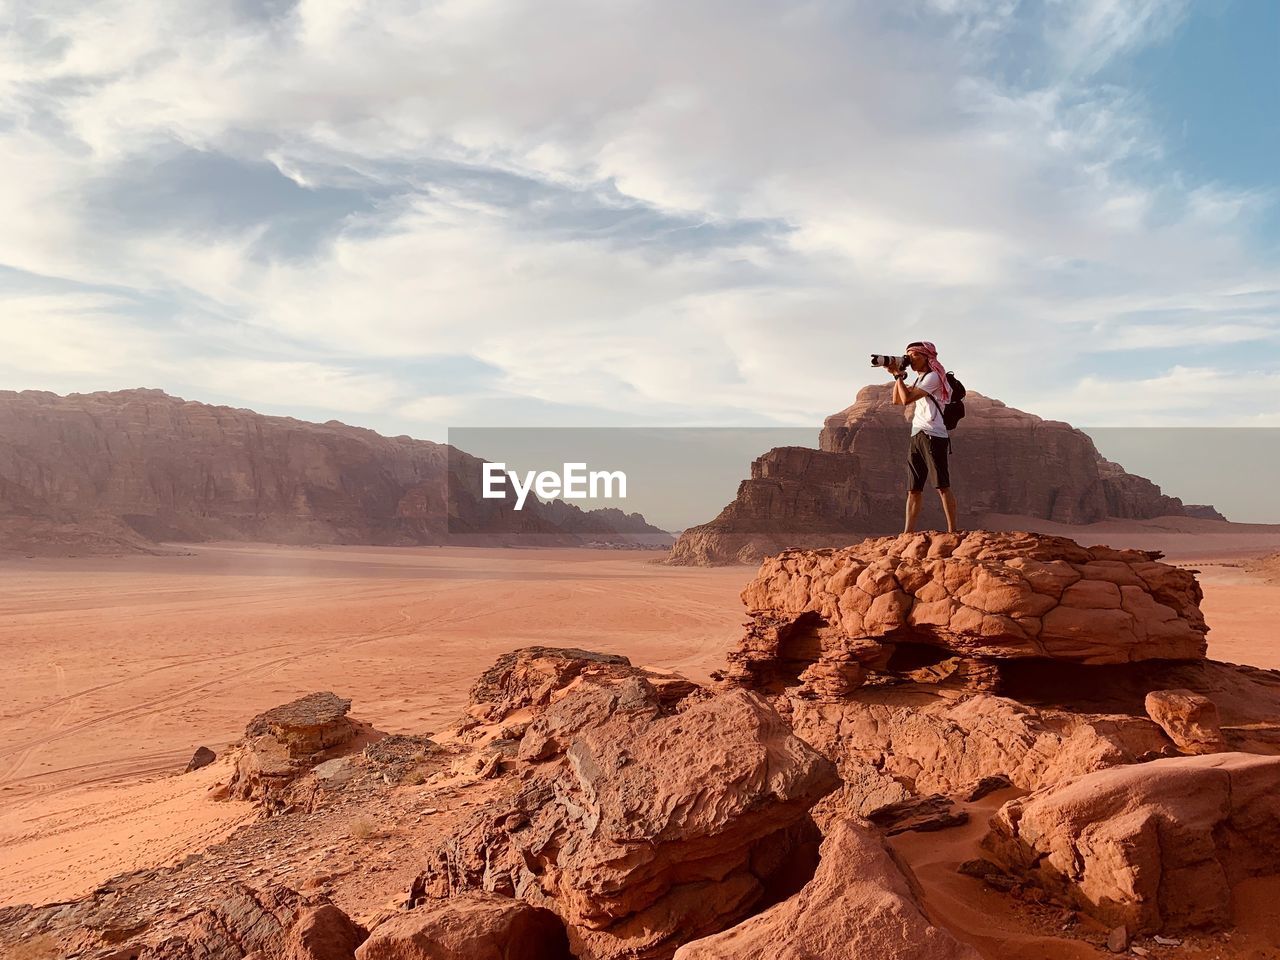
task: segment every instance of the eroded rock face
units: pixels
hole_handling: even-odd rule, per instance
[[[819,438],[819,449],[784,447],[772,449],[752,463],[750,478],[741,482],[735,498],[713,521],[684,530],[673,548],[670,562],[680,564],[759,563],[764,557],[792,547],[819,548],[892,532],[899,524],[905,492],[905,453],[909,437],[908,410],[892,405],[890,384],[864,387],[851,407],[828,418]],[[1138,519],[1186,513],[1180,500],[1163,495],[1158,486],[1102,458],[1089,436],[1063,422],[1047,421],[971,391],[965,396],[967,415],[956,435],[956,453],[951,462],[952,483],[961,494],[961,527],[990,526],[989,515],[1017,515],[1075,524],[1091,523],[1111,517]],[[937,528],[943,524],[936,497],[926,496],[920,523]]]
[[[684,945],[675,953],[675,960],[860,960],[874,956],[878,960],[978,960],[978,953],[931,924],[920,905],[918,889],[909,870],[901,865],[878,836],[865,827],[846,820],[832,823],[822,843],[820,866],[811,881],[798,894],[723,932]]]
[[[868,540],[839,550],[787,551],[766,560],[741,595],[753,620],[725,675],[731,682],[777,688],[801,678],[812,696],[837,701],[864,682],[868,672],[906,673],[926,665],[943,679],[956,674],[970,689],[996,686],[999,662],[1017,658],[1044,658],[1082,664],[1128,663],[1149,659],[1188,660],[1204,658],[1207,627],[1199,608],[1201,592],[1193,573],[1159,562],[1155,553],[1082,547],[1069,539],[1036,534],[978,531],[960,534],[923,533]],[[926,650],[941,651],[932,664],[918,658]]]
[[[1115,715],[1082,714],[1071,711],[1032,708],[1007,698],[980,694],[957,700],[918,692],[869,689],[849,703],[827,703],[800,697],[790,700],[792,725],[799,736],[836,761],[848,788],[857,790],[859,797],[894,799],[885,778],[921,794],[961,792],[987,777],[1004,776],[1022,789],[1033,789],[1109,766],[1136,762],[1171,746],[1158,728],[1145,719]],[[855,812],[868,817],[878,806],[863,806]]]
[[[369,938],[355,953],[356,960],[571,960],[566,933],[560,921],[548,911],[532,907],[521,900],[474,892],[443,901],[433,901],[407,913],[400,914],[377,926]]]
[[[976,532],[962,535],[926,534],[869,540],[841,550],[789,551],[768,559],[742,595],[752,617],[721,681],[766,694],[790,720],[797,735],[837,763],[845,786],[821,810],[865,817],[910,798],[962,794],[984,778],[1003,777],[1024,790],[1038,789],[1101,769],[1214,748],[1280,753],[1280,674],[1204,660],[1205,623],[1199,609],[1200,590],[1193,573],[1159,562],[1152,553],[1081,547],[1069,539],[1031,534]],[[1213,739],[1212,706],[1206,697],[1228,706],[1220,739]],[[1082,626],[1068,637],[1056,619],[1061,615]],[[1155,692],[1184,688],[1176,697]]]
[[[743,690],[716,697],[684,696],[675,701],[643,672],[614,662],[574,676],[565,688],[547,693],[548,706],[525,726],[517,752],[525,773],[501,808],[483,811],[429,859],[410,896],[418,904],[480,890],[519,898],[555,913],[565,923],[574,954],[582,960],[667,957],[684,941],[725,928],[746,915],[781,882],[798,850],[817,839],[807,811],[837,783],[833,765],[792,734],[785,720],[761,697]],[[527,698],[504,687],[504,702],[521,703]]]
[[[0,548],[41,552],[115,552],[147,549],[153,542],[251,539],[266,542],[411,544],[512,542],[513,537],[549,545],[597,540],[667,543],[670,538],[638,515],[611,511],[583,511],[573,504],[531,502],[518,512],[508,500],[483,498],[481,460],[447,445],[402,436],[389,437],[334,421],[321,424],[184,400],[157,390],[139,389],[63,396],[43,391],[0,392]]]
[[[1229,923],[1231,885],[1247,877],[1280,873],[1280,758],[1223,752],[1207,756],[1175,758],[1096,772],[1009,802],[995,816],[985,844],[1000,864],[1111,926],[1123,925],[1131,932],[1153,933]]]
[[[1182,751],[1189,754],[1204,754],[1224,751],[1228,749],[1223,737],[1217,706],[1207,696],[1183,689],[1153,691],[1146,696],[1144,704],[1147,713]]]

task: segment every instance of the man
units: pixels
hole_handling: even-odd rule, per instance
[[[915,404],[908,460],[909,491],[907,496],[904,532],[913,533],[922,500],[922,493],[928,474],[932,472],[946,519],[948,532],[955,532],[956,502],[950,488],[948,459],[949,447],[948,432],[941,413],[949,399],[950,391],[944,368],[938,360],[936,347],[931,342],[917,341],[907,346],[906,355],[911,370],[917,374],[914,384],[908,386],[906,382],[907,373],[894,361],[886,368],[894,378],[893,401],[895,405]]]

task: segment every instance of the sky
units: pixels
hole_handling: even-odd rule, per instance
[[[193,399],[440,440],[455,426],[817,426],[878,377],[866,357],[927,338],[970,388],[1026,410],[1081,425],[1280,427],[1280,3],[1264,0],[904,0],[892,2],[555,0],[224,0],[0,1],[0,388],[77,392],[147,386]]]

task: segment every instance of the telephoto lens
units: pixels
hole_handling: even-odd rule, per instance
[[[887,367],[892,363],[896,363],[901,369],[905,369],[909,364],[908,358],[905,355],[899,356],[871,354],[871,365],[874,367]]]

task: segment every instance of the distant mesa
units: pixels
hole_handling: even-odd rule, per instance
[[[1184,505],[1183,511],[1183,515],[1194,518],[1208,520],[1227,521],[1226,517],[1211,505],[1197,504]]]
[[[189,401],[150,388],[63,396],[41,391],[0,391],[0,551],[55,554],[150,551],[160,543],[241,540],[295,544],[596,546],[666,548],[673,539],[641,516],[612,509],[585,511],[570,503],[529,501],[517,512],[510,501],[481,497],[481,459],[447,445],[402,436],[390,437],[334,421],[321,424]]]
[[[905,489],[905,448],[910,410],[892,405],[890,385],[864,386],[853,405],[826,419],[817,448],[779,447],[762,454],[751,465],[751,476],[740,483],[735,499],[712,521],[682,531],[668,561],[678,565],[755,563],[786,548],[836,546],[900,531]],[[1177,498],[1164,495],[1157,485],[1102,457],[1088,435],[1064,422],[1045,420],[971,391],[965,397],[967,416],[955,433],[951,472],[961,511],[961,529],[1003,529],[999,516],[1041,519],[1066,524],[1087,524],[1113,518],[1138,520],[1166,516],[1226,520],[1215,508],[1205,505],[1186,506]],[[936,496],[930,491],[923,501],[921,528],[944,526]]]

